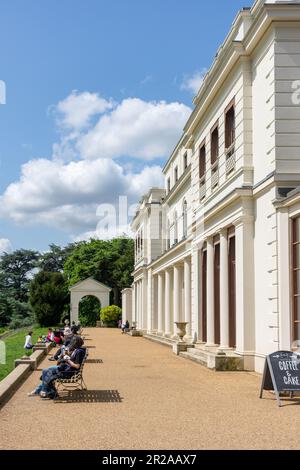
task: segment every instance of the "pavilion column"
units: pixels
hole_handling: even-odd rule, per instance
[[[77,325],[77,323],[79,320],[79,303],[74,301],[74,304],[72,301],[71,316],[71,322],[74,321],[75,321]]]
[[[190,258],[186,258],[184,261],[184,304],[185,316],[185,320],[188,324],[186,329],[187,335],[187,336],[191,337],[191,267]]]
[[[158,283],[157,293],[158,297],[157,301],[158,303],[157,307],[158,311],[158,334],[161,335],[163,334],[164,328],[163,313],[164,315],[164,299],[163,295],[164,285],[164,278],[163,273],[159,273],[157,281]]]
[[[228,272],[229,274],[228,265],[228,240],[227,229],[220,230],[220,328],[220,332],[221,342],[220,349],[225,348],[229,348],[229,285]]]
[[[174,321],[173,329],[174,333],[174,336],[177,336],[175,323],[180,321],[180,302],[181,298],[180,293],[180,267],[176,264],[173,269],[173,275],[174,279],[173,282],[173,301]]]
[[[215,328],[214,321],[214,249],[213,238],[209,237],[207,240],[207,346],[215,346],[214,335],[214,326]]]
[[[171,335],[171,300],[170,295],[171,297],[171,281],[170,277],[171,275],[169,270],[166,270],[165,273],[165,336],[168,336],[167,337]]]

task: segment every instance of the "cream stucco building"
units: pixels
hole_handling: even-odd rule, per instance
[[[300,339],[300,190],[300,110],[300,1],[267,1],[257,0],[252,7],[239,12],[225,41],[218,50],[215,59],[194,101],[195,106],[179,141],[164,168],[165,188],[152,188],[142,200],[131,227],[136,235],[134,283],[131,291],[125,290],[126,311],[148,338],[171,345],[176,337],[175,321],[188,321],[186,341],[191,345],[183,355],[214,368],[219,364],[262,372],[265,356],[275,350],[291,348],[293,341]]]

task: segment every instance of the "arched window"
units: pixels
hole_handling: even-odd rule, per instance
[[[171,228],[169,219],[167,219],[167,223],[166,238],[166,249],[169,250],[170,248],[170,228]]]
[[[186,238],[187,236],[187,202],[185,199],[183,202],[182,218],[183,222],[183,238]]]
[[[174,218],[174,244],[177,244],[178,242],[178,218],[177,211],[175,211]]]

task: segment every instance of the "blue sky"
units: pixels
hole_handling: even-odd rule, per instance
[[[209,2],[193,0],[45,0],[1,0],[0,21],[0,80],[5,81],[7,89],[6,105],[0,105],[0,237],[4,247],[8,247],[8,239],[14,249],[22,247],[44,250],[52,242],[62,244],[91,235],[98,221],[95,215],[96,203],[114,202],[119,194],[127,195],[132,203],[148,190],[147,185],[160,183],[159,169],[174,146],[192,105],[193,91],[189,79],[200,76],[210,66],[217,48],[224,39],[238,10],[247,4],[246,0],[216,0]]]

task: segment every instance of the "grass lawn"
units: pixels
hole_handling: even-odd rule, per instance
[[[25,341],[25,337],[28,331],[24,330],[13,335],[3,340],[5,344],[6,348],[6,364],[0,364],[0,381],[10,373],[14,368],[14,359],[20,358],[24,355],[30,355],[33,351],[25,351],[24,346]],[[49,328],[42,328],[38,327],[33,329],[33,345],[37,340],[40,335],[46,335]]]

